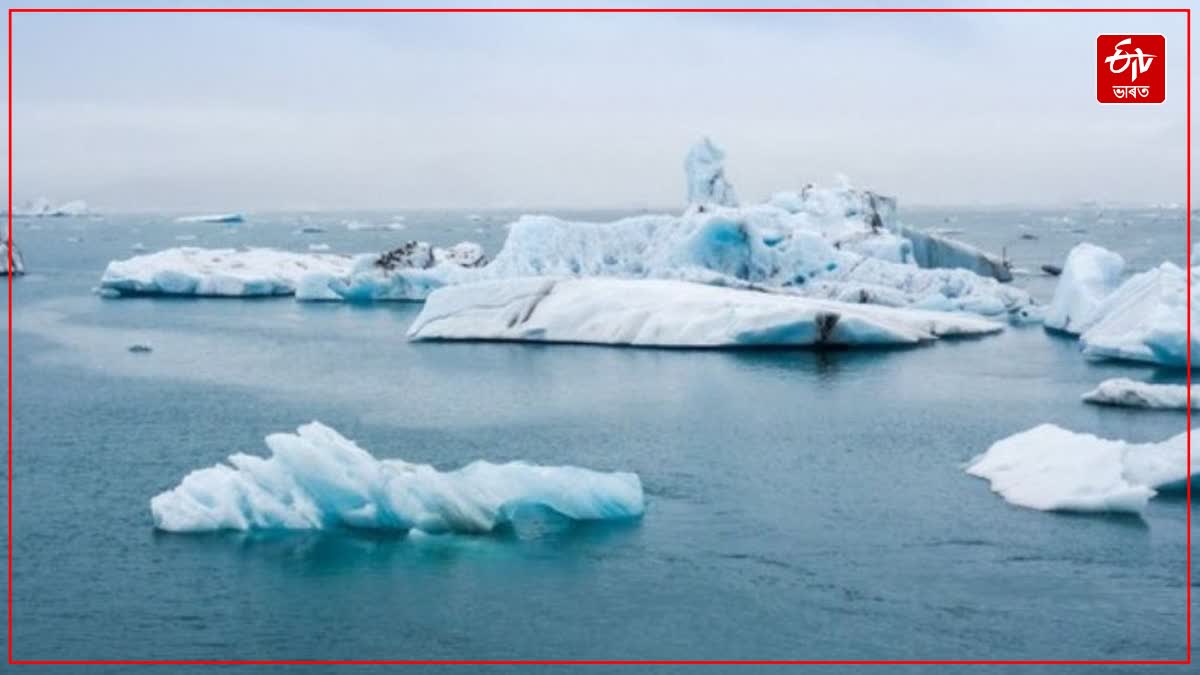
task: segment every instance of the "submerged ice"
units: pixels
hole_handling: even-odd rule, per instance
[[[516,462],[498,464],[478,460],[458,470],[442,472],[429,465],[412,464],[399,460],[380,460],[327,426],[314,422],[300,427],[295,434],[272,434],[265,439],[271,455],[265,458],[241,454],[230,455],[228,463],[188,473],[179,485],[150,499],[151,511],[156,528],[174,532],[198,532],[222,530],[361,528],[438,533],[486,533],[511,522],[523,507],[547,508],[573,521],[636,518],[645,510],[642,487],[637,474],[600,472],[568,466],[552,467]]]
[[[1160,443],[1140,444],[1100,438],[1093,435],[1072,432],[1052,424],[1043,424],[997,442],[967,466],[966,473],[988,480],[993,491],[1014,505],[1040,510],[1055,511],[1141,513],[1148,500],[1160,492],[1184,488],[1189,476],[1186,431]]]

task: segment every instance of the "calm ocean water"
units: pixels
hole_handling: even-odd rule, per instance
[[[107,261],[132,255],[131,247],[270,245],[300,250],[321,242],[340,252],[378,251],[411,237],[445,244],[472,238],[497,251],[509,214],[410,212],[402,232],[350,231],[342,221],[387,222],[394,213],[285,214],[253,217],[241,226],[181,224],[150,215],[18,220],[14,229],[30,273],[13,284],[14,333],[13,650],[17,659],[1176,659],[1185,657],[1187,505],[1180,499],[1155,499],[1143,519],[1049,514],[1010,507],[960,466],[996,440],[1046,421],[1075,430],[1139,441],[1161,440],[1186,428],[1183,414],[1088,407],[1078,397],[1104,378],[1123,376],[1181,383],[1183,373],[1084,361],[1073,341],[1047,335],[1040,327],[1013,328],[996,337],[885,351],[690,351],[509,344],[408,344],[403,335],[419,304],[313,305],[290,300],[104,300],[91,293]],[[262,436],[317,419],[377,454],[452,468],[475,459],[530,461],[639,472],[647,491],[647,515],[636,524],[554,527],[499,536],[410,538],[354,532],[166,535],[153,531],[147,500],[188,473],[238,451],[265,454]],[[1121,251],[1135,270],[1186,258],[1185,211],[903,210],[910,224],[961,230],[960,237],[1008,254],[1020,269],[1058,262],[1080,240]],[[1016,282],[1048,300],[1054,280],[1021,275]],[[148,356],[126,351],[138,341],[155,346]],[[614,213],[565,214],[610,219]],[[277,672],[263,665],[238,672]]]

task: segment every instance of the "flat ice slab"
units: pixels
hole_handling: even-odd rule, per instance
[[[109,263],[100,282],[101,292],[118,295],[183,295],[231,297],[290,295],[294,293],[299,282],[305,275],[316,273],[334,275],[347,274],[354,263],[350,257],[330,254],[298,253],[265,248],[239,249],[212,249],[181,247]]]
[[[678,347],[791,346],[836,345],[905,345],[953,335],[978,335],[1002,331],[1000,324],[969,315],[852,304],[668,280],[637,280],[602,278],[536,278],[489,281],[445,287],[430,295],[422,311],[408,331],[413,340],[500,340]]]
[[[571,520],[639,518],[645,509],[642,487],[637,474],[599,472],[568,466],[552,467],[516,462],[496,464],[478,460],[458,470],[442,472],[428,465],[378,459],[329,427],[315,422],[300,427],[295,434],[272,434],[265,439],[272,456],[265,458],[236,453],[228,458],[229,465],[220,464],[188,474],[178,486],[151,498],[150,507],[156,528],[174,532],[203,532],[220,530],[362,528],[439,533],[485,533],[510,522],[526,507],[549,509]]]
[[[1188,387],[1184,385],[1151,384],[1124,378],[1114,378],[1102,382],[1093,390],[1081,396],[1083,401],[1095,404],[1154,409],[1173,409],[1184,410],[1188,408]],[[1200,401],[1196,397],[1200,392],[1193,391],[1192,408],[1200,408]]]
[[[239,223],[244,221],[244,216],[240,213],[223,213],[219,214],[205,214],[185,216],[176,218],[176,222],[185,223]]]
[[[1052,424],[1044,424],[997,442],[965,468],[968,474],[989,480],[993,491],[1014,505],[1038,510],[1055,511],[1140,513],[1158,490],[1178,490],[1184,486],[1188,477],[1186,432],[1159,443],[1137,444],[1068,431]]]

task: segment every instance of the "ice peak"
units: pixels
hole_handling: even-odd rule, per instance
[[[735,208],[738,204],[733,187],[725,176],[723,164],[725,153],[712,142],[708,137],[704,137],[688,151],[685,162],[689,205],[701,205],[710,204]]]

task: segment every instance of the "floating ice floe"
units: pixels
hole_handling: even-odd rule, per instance
[[[464,243],[448,249],[435,248],[424,242],[410,242],[399,248],[381,255],[368,254],[355,257],[317,252],[299,253],[265,248],[235,249],[175,248],[109,263],[100,282],[101,293],[110,296],[183,295],[234,297],[283,296],[294,295],[303,300],[332,300],[423,299],[432,289],[444,284],[454,273],[484,260],[481,249],[475,244]]]
[[[348,231],[397,231],[405,229],[406,225],[401,222],[379,223],[373,223],[351,220],[353,221],[344,221],[344,225]]]
[[[432,293],[407,334],[414,340],[508,340],[671,347],[803,346],[826,345],[909,345],[946,336],[987,334],[1003,330],[1000,324],[970,315],[859,305],[667,280],[532,277],[489,281],[444,287]]]
[[[244,215],[240,213],[222,213],[218,214],[205,214],[185,216],[176,218],[176,222],[183,223],[240,223],[244,221]]]
[[[271,455],[265,458],[236,453],[228,458],[229,465],[221,464],[189,473],[178,486],[154,497],[149,503],[156,528],[174,532],[201,532],[221,530],[362,528],[435,533],[485,533],[512,522],[525,508],[547,509],[576,521],[637,518],[644,513],[644,497],[639,477],[632,473],[606,473],[568,466],[550,467],[517,462],[502,464],[477,461],[455,471],[442,472],[428,465],[378,459],[329,427],[316,422],[301,426],[295,434],[272,434],[265,439]]]
[[[1065,264],[1045,323],[1047,327],[1078,334],[1083,353],[1091,358],[1141,361],[1169,367],[1186,367],[1188,340],[1188,304],[1186,271],[1170,262],[1120,281],[1123,258],[1102,248],[1088,244],[1081,244],[1071,251]],[[1200,331],[1193,330],[1192,347],[1200,351]]]
[[[70,201],[56,206],[47,198],[43,197],[26,203],[19,207],[13,209],[13,215],[19,217],[58,217],[87,215],[88,211],[87,203],[81,200]]]
[[[990,480],[992,490],[1014,505],[1041,510],[1089,512],[1141,512],[1149,499],[1161,491],[1174,491],[1184,488],[1188,479],[1186,432],[1159,443],[1137,444],[1072,432],[1051,424],[1044,424],[995,443],[966,467],[967,474]]]
[[[1155,384],[1140,382],[1126,378],[1115,378],[1103,381],[1093,390],[1084,394],[1081,399],[1086,402],[1104,405],[1160,409],[1176,409],[1183,410],[1188,408],[1188,387],[1184,385]],[[1192,408],[1200,408],[1200,398],[1196,398],[1200,392],[1193,391]]]
[[[109,263],[100,282],[101,292],[110,295],[185,295],[233,297],[291,295],[302,277],[308,273],[345,274],[351,268],[352,260],[345,256],[322,254],[303,254],[264,248],[240,249],[211,249],[184,247],[171,249]]]
[[[17,247],[11,241],[6,239],[4,242],[0,242],[0,272],[7,277],[10,273],[10,265],[9,258],[11,249],[11,272],[12,276],[17,276],[25,273],[25,267],[22,255]]]

